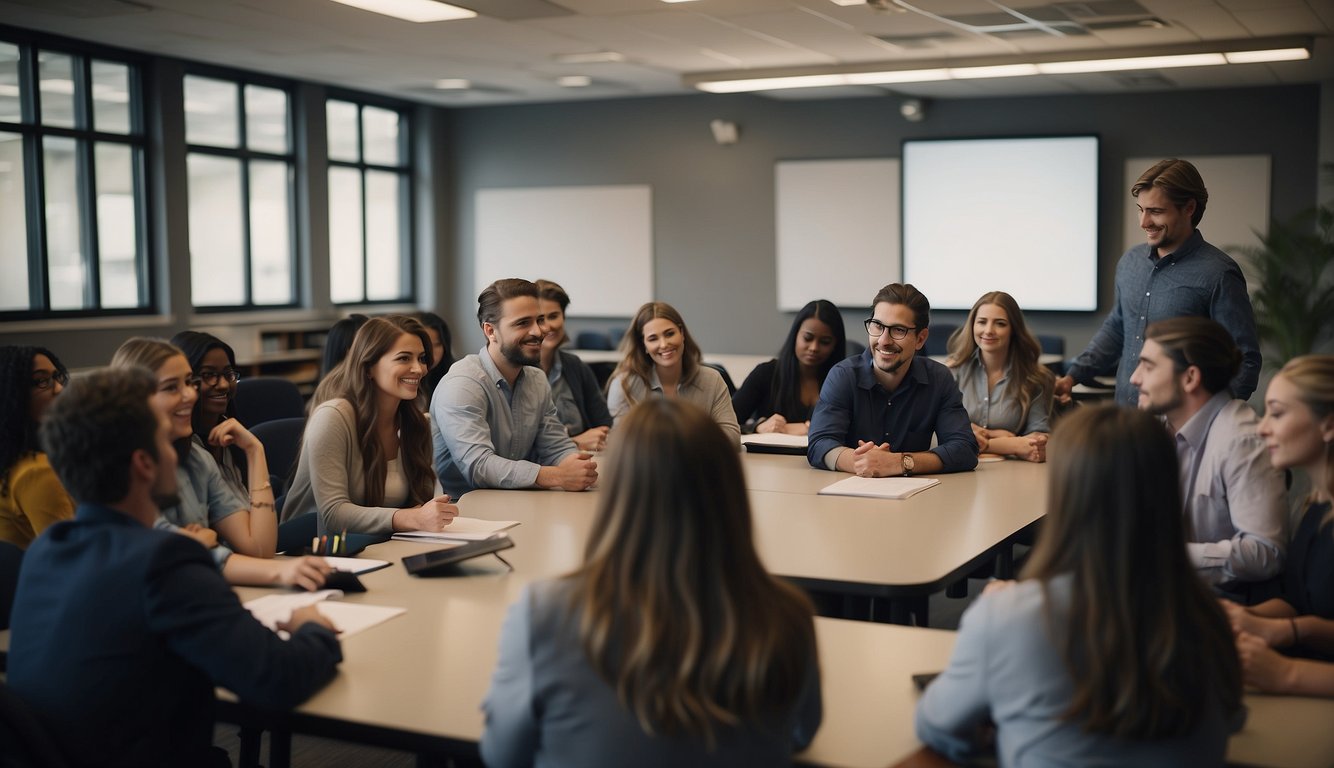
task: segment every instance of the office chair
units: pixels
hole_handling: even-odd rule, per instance
[[[263,444],[275,494],[275,499],[285,494],[299,455],[301,441],[306,421],[305,416],[300,417],[275,419],[258,423],[251,430],[255,437]]]
[[[845,357],[856,357],[861,355],[866,351],[866,346],[858,342],[850,340],[846,342],[846,353]]]
[[[927,356],[943,356],[948,354],[947,347],[949,339],[957,329],[958,325],[948,324],[939,324],[930,326],[930,332],[923,350]]]
[[[736,387],[728,372],[725,367],[717,363],[704,362],[701,364],[719,372],[728,388],[730,394],[734,395],[736,391]]]
[[[576,335],[575,342],[577,348],[588,350],[605,350],[609,351],[614,349],[613,343],[606,333],[593,331],[581,331]]]
[[[277,377],[257,377],[238,380],[235,401],[237,419],[248,428],[269,420],[305,417],[305,402],[296,384],[289,380]]]

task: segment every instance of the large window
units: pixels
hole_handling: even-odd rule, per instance
[[[36,317],[111,311],[150,311],[152,305],[145,234],[145,150],[138,70],[134,63],[22,43],[0,41],[0,234],[0,317]]]
[[[296,303],[296,238],[294,194],[295,163],[288,92],[278,87],[191,74],[184,81],[189,201],[189,231],[192,301],[198,308],[246,308],[258,306],[289,306]]]
[[[399,110],[334,99],[327,101],[331,299],[339,304],[412,300],[410,172],[407,161],[407,120]]]

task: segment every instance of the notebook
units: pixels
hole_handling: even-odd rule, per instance
[[[742,435],[741,440],[742,444],[748,452],[796,455],[805,455],[807,451],[808,439],[806,435],[791,435],[778,433],[756,434]]]
[[[409,531],[394,533],[392,538],[396,540],[424,542],[474,541],[488,539],[519,525],[519,521],[494,521],[458,516],[441,532]]]
[[[853,476],[827,486],[818,491],[822,495],[836,495],[891,499],[906,499],[941,482],[937,479],[928,477],[897,477],[869,478]]]

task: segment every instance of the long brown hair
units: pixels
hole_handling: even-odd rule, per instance
[[[955,369],[969,362],[977,348],[973,328],[980,308],[987,305],[1000,306],[1007,315],[1011,330],[1008,358],[1010,373],[1006,386],[1006,393],[1014,396],[1021,405],[1020,425],[1026,424],[1030,410],[1036,399],[1053,388],[1054,374],[1039,362],[1041,351],[1040,343],[1028,328],[1023,314],[1014,298],[1004,291],[992,291],[981,296],[972,307],[965,323],[950,336],[948,343],[948,366]],[[1051,402],[1036,404],[1050,410]]]
[[[623,374],[621,385],[629,402],[633,404],[635,400],[629,386],[631,377],[636,378],[643,384],[645,390],[649,389],[654,363],[644,346],[643,331],[646,324],[656,319],[666,319],[676,325],[683,338],[681,384],[687,384],[694,379],[701,365],[702,353],[687,329],[678,311],[666,302],[648,302],[640,307],[620,343],[622,358],[608,382],[614,381]]]
[[[573,582],[572,607],[582,615],[579,631],[587,659],[649,734],[681,735],[714,745],[717,728],[756,724],[790,710],[799,696],[810,665],[815,662],[812,607],[802,592],[766,573],[753,545],[750,509],[735,448],[706,412],[684,401],[655,397],[635,406],[617,425],[607,478],[598,497],[596,518],[586,548],[585,564],[567,578]]]
[[[400,314],[368,319],[358,330],[346,357],[320,383],[311,404],[312,410],[329,399],[342,398],[351,404],[356,420],[357,438],[363,459],[362,476],[366,497],[363,503],[370,507],[383,504],[387,459],[374,428],[378,414],[377,389],[369,370],[385,355],[400,336],[406,333],[419,337],[426,351],[432,346],[424,327],[415,319]],[[420,387],[416,399],[400,401],[395,418],[400,438],[402,462],[407,476],[411,503],[420,505],[431,498],[435,477],[431,462],[431,440],[428,424],[423,415],[425,405],[424,390]]]
[[[1144,412],[1112,406],[1082,408],[1064,419],[1053,433],[1049,463],[1048,509],[1043,529],[1022,577],[1042,580],[1049,628],[1071,676],[1074,692],[1066,717],[1082,722],[1085,731],[1127,739],[1169,738],[1189,734],[1207,709],[1198,704],[1203,696],[1219,700],[1226,717],[1240,708],[1241,678],[1233,637],[1225,615],[1189,563],[1175,448],[1161,422]],[[1056,620],[1048,587],[1050,580],[1066,574],[1072,579],[1068,615],[1062,623]]]

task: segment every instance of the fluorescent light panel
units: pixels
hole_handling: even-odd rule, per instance
[[[695,83],[697,89],[714,93],[729,93],[796,88],[924,82],[951,79],[973,79],[1030,76],[1041,74],[1074,74],[1162,68],[1211,66],[1227,64],[1246,64],[1310,59],[1310,50],[1304,47],[1246,51],[1172,55],[987,66],[818,74],[727,80],[708,80]]]
[[[436,22],[472,18],[478,15],[473,11],[434,0],[332,0],[338,3],[416,23]]]

